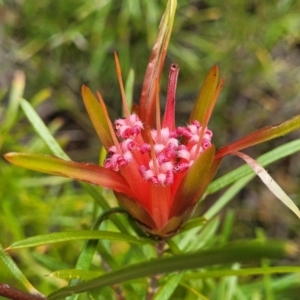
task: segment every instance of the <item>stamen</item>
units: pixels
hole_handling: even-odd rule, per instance
[[[140,146],[139,150],[141,154],[143,154],[149,152],[151,150],[151,146],[149,144],[145,143],[144,144]]]
[[[151,158],[152,160],[155,173],[158,173],[158,168],[159,168],[155,153],[154,144],[153,139],[152,139],[150,131],[147,131],[148,138],[150,143],[151,151],[150,150],[151,156]]]
[[[174,180],[174,175],[173,171],[169,170],[171,171],[167,171],[166,176],[166,185],[170,185],[173,184]]]
[[[137,137],[143,128],[143,124],[142,123],[139,119],[137,115],[133,113],[128,117],[130,118],[125,118],[117,119],[114,123],[116,131],[116,135],[119,137],[123,139],[133,138]]]
[[[179,173],[185,171],[190,167],[190,163],[186,162],[181,162],[183,163],[179,163],[173,167],[174,174],[175,173]]]

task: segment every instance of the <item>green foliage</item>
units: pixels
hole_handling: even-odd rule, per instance
[[[254,175],[248,166],[237,167],[233,159],[220,168],[221,175],[208,188],[207,195],[194,216],[203,216],[187,223],[182,232],[168,241],[163,257],[159,259],[153,246],[146,237],[140,238],[126,216],[113,214],[103,223],[102,212],[117,205],[111,192],[93,186],[79,185],[67,179],[42,175],[9,165],[0,158],[0,271],[0,281],[32,293],[38,290],[46,295],[64,295],[64,291],[78,291],[75,285],[80,281],[81,292],[92,285],[97,290],[72,296],[68,299],[114,299],[119,292],[129,299],[143,299],[149,286],[148,275],[159,288],[154,299],[279,299],[299,299],[299,258],[289,259],[294,251],[289,240],[299,241],[299,221],[273,199],[258,180],[248,186]],[[114,49],[118,52],[124,78],[134,69],[134,91],[132,92],[133,72],[129,76],[127,93],[137,101],[151,48],[156,38],[158,24],[166,2],[156,0],[94,1],[83,0],[49,1],[0,1],[3,45],[0,50],[0,152],[17,151],[52,154],[80,161],[98,161],[100,145],[80,99],[80,87],[83,83],[100,90],[112,116],[121,115],[120,96],[113,58]],[[299,97],[300,81],[299,69],[300,51],[300,1],[221,1],[217,0],[197,1],[179,0],[171,41],[166,63],[178,62],[181,70],[178,91],[178,117],[184,121],[190,111],[204,77],[211,65],[218,64],[221,74],[226,77],[224,88],[210,124],[215,133],[214,140],[219,147],[263,125],[281,122],[300,111]],[[299,152],[300,146],[299,131],[284,138],[250,150],[252,156],[258,158],[299,206]],[[264,237],[239,245],[231,240],[245,239],[249,240],[259,236],[254,230],[259,227],[268,237],[283,240],[279,242],[264,241]],[[100,228],[96,237],[103,237],[98,241],[90,240],[83,244],[80,234]],[[49,239],[57,233],[63,236],[64,243],[49,243]],[[31,240],[35,247],[18,249],[15,245]],[[262,257],[273,259],[270,266]],[[20,101],[21,97],[29,98],[30,102]],[[260,246],[265,248],[263,255],[258,251]],[[162,276],[156,276],[162,272],[173,272]],[[47,126],[38,119],[41,115]],[[233,255],[234,259],[229,260],[227,254]],[[26,89],[23,72],[26,76]]]

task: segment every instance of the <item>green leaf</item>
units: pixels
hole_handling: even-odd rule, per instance
[[[179,284],[183,276],[183,274],[175,274],[177,275],[172,275],[167,281],[158,291],[156,294],[153,299],[156,300],[165,300],[170,299],[170,298],[175,290]]]
[[[21,106],[27,118],[30,122],[34,128],[36,132],[44,141],[52,152],[58,157],[63,159],[68,160],[70,159],[62,149],[60,146],[51,134],[46,126],[39,116],[29,103],[24,99],[22,99],[21,104]]]
[[[82,231],[77,231],[57,232],[43,235],[39,235],[18,241],[14,243],[6,249],[15,249],[32,247],[36,247],[41,245],[50,244],[61,242],[65,242],[75,240],[95,240],[102,239],[109,240],[124,241],[130,243],[143,245],[144,244],[153,243],[152,239],[139,238],[125,234],[116,232],[105,231],[89,230],[80,230]]]
[[[277,267],[251,268],[247,268],[235,270],[233,269],[228,269],[208,270],[204,271],[185,275],[184,278],[186,280],[198,279],[215,278],[231,276],[251,276],[256,275],[273,274],[296,273],[300,273],[300,267],[298,266],[275,266]]]
[[[181,232],[183,232],[189,230],[193,228],[202,226],[207,223],[208,220],[204,217],[202,216],[203,217],[199,217],[188,220],[183,226],[180,231]]]
[[[178,243],[172,239],[167,239],[166,242],[169,248],[171,253],[175,255],[178,255],[182,253],[184,251],[180,251],[182,250],[178,247]]]
[[[127,281],[143,277],[148,277],[162,273],[189,270],[204,267],[222,264],[227,264],[235,262],[244,262],[266,258],[274,259],[297,254],[297,250],[294,244],[280,241],[260,241],[256,240],[248,242],[240,242],[232,243],[224,247],[199,251],[194,253],[189,253],[176,256],[153,259],[150,261],[134,264],[123,267],[118,270],[113,271],[87,282],[81,283],[75,286],[63,288],[49,295],[47,300],[53,300],[62,299],[74,293],[79,293]]]
[[[25,75],[23,71],[19,70],[18,70],[14,72],[11,86],[9,96],[8,106],[6,110],[6,118],[2,129],[6,132],[12,127],[16,120],[19,106],[20,102],[22,98],[25,86]]]
[[[88,271],[91,265],[92,260],[95,252],[98,246],[98,250],[101,254],[102,259],[107,263],[111,269],[116,267],[111,255],[104,246],[103,243],[98,243],[98,240],[89,240],[85,242],[85,243],[76,263],[76,270],[80,270],[80,271],[84,270]],[[96,230],[100,227],[101,223],[117,212],[124,212],[124,209],[120,208],[113,208],[104,212],[100,215],[92,226],[92,230]],[[77,279],[83,279],[81,278],[73,278],[68,285],[72,286],[77,283]],[[76,300],[78,297],[78,295],[73,295],[70,297],[68,297],[68,300]]]
[[[212,243],[216,237],[220,222],[220,218],[216,216],[216,218],[210,220],[202,228],[196,228],[188,232],[184,233],[178,241],[177,243],[179,248],[183,251],[181,252],[194,251],[199,250],[202,248],[207,247],[212,244]],[[197,235],[197,239],[195,239],[195,235]]]
[[[261,165],[253,159],[247,155],[243,153],[239,152],[236,152],[231,154],[238,156],[247,162],[248,164],[253,170],[261,179],[264,183],[275,196],[280,200],[292,211],[300,218],[300,212],[298,208],[294,203],[288,196],[281,188],[273,179]]]
[[[94,184],[130,195],[131,192],[125,180],[121,175],[114,171],[94,164],[82,163],[64,160],[53,156],[36,154],[18,153],[9,153],[4,155],[5,159],[11,163],[22,167],[41,172],[58,176],[66,177]]]
[[[40,294],[32,285],[25,276],[15,263],[11,257],[4,251],[1,244],[0,245],[0,259],[2,262],[7,268],[16,281],[27,290],[32,294]]]
[[[218,214],[225,206],[231,200],[232,200],[235,195],[255,177],[255,173],[248,175],[238,180],[223,193],[218,199],[207,211],[203,216],[209,220]]]
[[[83,248],[77,260],[76,267],[76,269],[83,269],[88,270],[90,267],[93,256],[96,250],[98,244],[98,240],[88,240],[83,247]],[[124,213],[125,209],[117,207],[105,211],[97,218],[92,227],[91,230],[96,230],[100,227],[102,222],[103,222],[116,213]],[[102,249],[101,254],[103,256],[106,251],[106,249]],[[99,245],[100,248],[105,248],[101,246],[103,245]],[[109,263],[106,258],[106,263]],[[110,260],[111,262],[111,258],[109,258]]]
[[[59,270],[52,273],[47,276],[54,277],[69,280],[73,279],[82,280],[89,280],[99,276],[104,272],[100,271],[94,271],[84,270],[71,269],[67,270]]]
[[[272,283],[271,285],[274,292],[280,293],[285,291],[289,291],[292,288],[299,285],[299,280],[300,274],[296,273],[294,274],[287,274],[283,276],[273,277]],[[245,293],[250,293],[255,290],[263,290],[264,286],[264,283],[260,280],[261,281],[256,280],[255,282],[251,281],[246,284],[242,284],[244,285],[240,289]],[[279,274],[288,272],[289,268],[291,268],[289,272],[297,272],[299,271],[294,269],[297,267],[282,267],[286,270],[281,270],[281,267],[275,267],[274,268],[279,271],[278,272]],[[269,273],[272,274],[272,272]]]
[[[129,108],[132,107],[133,100],[134,82],[134,70],[132,69],[130,69],[126,82],[125,87],[125,91],[127,103],[127,105]],[[125,116],[124,110],[123,112],[123,116]]]

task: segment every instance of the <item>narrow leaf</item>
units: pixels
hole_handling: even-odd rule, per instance
[[[280,200],[292,211],[300,218],[300,212],[298,208],[294,203],[288,196],[266,171],[259,163],[247,155],[243,153],[239,152],[235,152],[231,154],[238,156],[247,162],[248,164],[253,170],[261,179],[264,183],[275,196]]]
[[[25,74],[24,72],[20,70],[16,70],[13,75],[9,97],[8,106],[6,110],[6,118],[4,123],[3,124],[3,129],[6,131],[10,129],[13,125],[16,119],[20,102],[23,95],[24,90],[25,86]]]
[[[102,258],[110,268],[114,269],[116,267],[111,255],[103,244],[104,243],[98,243],[98,240],[87,240],[84,245],[77,260],[76,265],[76,270],[80,270],[80,271],[84,270],[88,272],[90,268],[92,261],[94,255],[97,248],[100,253]],[[96,220],[93,225],[91,229],[96,231],[100,227],[101,223],[111,216],[114,212],[123,212],[123,209],[119,208],[113,208],[102,213]],[[78,279],[83,279],[82,277],[78,278],[72,276],[70,279],[69,285],[72,286],[76,284]],[[74,295],[68,298],[68,300],[76,300],[78,297],[78,295]],[[97,276],[92,276],[95,277]]]
[[[88,240],[84,245],[82,250],[77,260],[76,265],[76,269],[83,269],[88,270],[90,267],[92,259],[97,248],[97,246],[100,247],[103,245],[98,246],[98,240]],[[116,207],[108,210],[104,212],[97,218],[92,227],[91,230],[96,230],[100,227],[102,222],[103,222],[117,212],[124,212],[124,209]],[[102,257],[104,252],[108,252],[104,249],[101,251]],[[107,264],[108,263],[107,259],[105,259]],[[122,232],[125,233],[126,231]],[[108,253],[105,254],[108,255]]]
[[[183,226],[180,231],[181,232],[186,231],[192,229],[196,227],[200,227],[206,224],[208,220],[205,217],[201,216],[201,217],[194,218],[187,221]]]
[[[300,267],[298,266],[275,266],[277,267],[251,268],[247,268],[235,270],[233,269],[226,269],[208,270],[204,272],[200,272],[188,274],[185,275],[184,278],[186,280],[213,278],[225,277],[230,276],[250,276],[254,275],[275,274],[300,273]]]
[[[205,181],[205,177],[211,166],[215,152],[214,146],[212,146],[203,152],[196,160],[187,172],[184,177],[181,181],[176,191],[171,209],[170,216],[171,217],[180,215],[183,210],[188,206],[193,205],[202,195],[206,189],[209,182]]]
[[[175,290],[179,284],[183,276],[183,274],[175,274],[177,275],[172,275],[167,281],[158,291],[154,297],[154,300],[163,300],[172,299],[170,298]]]
[[[125,91],[127,103],[127,105],[130,109],[132,106],[133,100],[134,82],[134,70],[132,69],[130,69],[125,85]],[[125,116],[124,110],[123,112],[123,116]]]
[[[216,154],[215,159],[218,159],[222,157],[232,153],[263,142],[285,135],[295,130],[300,128],[300,115],[298,115],[289,120],[282,123],[278,125],[264,127],[254,132],[249,134],[242,138],[230,144],[219,149]]]
[[[254,241],[233,243],[224,247],[198,251],[194,253],[190,253],[169,257],[160,258],[123,267],[118,270],[112,271],[99,277],[72,287],[66,287],[56,291],[48,296],[48,300],[55,300],[64,298],[75,293],[80,293],[123,282],[143,277],[148,277],[163,273],[194,269],[204,267],[222,264],[229,264],[235,262],[244,262],[266,258],[274,259],[286,256],[295,255],[297,251],[295,245],[290,243],[277,241],[259,241]]]
[[[47,155],[19,153],[9,153],[4,155],[5,159],[14,164],[19,166],[40,172],[59,176],[72,178],[78,180],[87,182],[105,187],[123,193],[130,194],[131,193],[124,178],[116,172],[97,165],[84,163],[79,163],[71,161],[67,161],[59,158]]]
[[[140,100],[140,117],[142,121],[152,128],[153,128],[155,105],[155,81],[160,79],[163,66],[173,25],[175,14],[177,2],[176,0],[169,0],[167,4],[166,9],[161,21],[160,25],[157,39],[154,45],[146,71],[143,84],[142,89]]]
[[[58,157],[63,159],[68,160],[69,158],[65,153],[57,142],[51,134],[48,129],[39,116],[29,103],[24,99],[21,102],[21,106],[28,120],[29,120],[37,134],[43,139],[51,151]]]
[[[3,249],[1,243],[0,246],[0,259],[2,262],[7,268],[13,276],[16,281],[28,291],[33,294],[35,294],[39,295],[40,293],[35,289],[22,272],[18,267],[13,260]]]
[[[22,248],[35,247],[47,244],[51,244],[61,242],[65,242],[75,240],[96,240],[100,239],[111,240],[124,241],[130,243],[136,244],[140,244],[153,243],[153,240],[144,238],[139,238],[129,235],[121,233],[115,232],[106,231],[90,230],[82,230],[78,231],[57,232],[48,234],[39,235],[18,241],[14,243],[6,249],[15,249]]]
[[[193,108],[189,119],[189,123],[193,121],[193,120],[197,120],[202,124],[205,117],[205,116],[209,110],[209,108],[214,101],[215,99],[216,90],[218,82],[218,68],[217,66],[213,66],[210,70],[205,79],[195,103]]]
[[[69,270],[59,270],[49,274],[50,277],[54,277],[69,280],[73,279],[82,280],[89,280],[99,276],[104,272],[99,271],[79,270],[75,269],[71,269]]]
[[[82,95],[84,102],[86,108],[95,129],[102,143],[106,149],[110,147],[113,143],[113,140],[111,136],[109,126],[107,122],[105,114],[99,102],[92,93],[89,88],[84,85],[82,87]]]
[[[255,174],[251,170],[252,174],[246,176],[238,180],[227,189],[210,208],[205,212],[204,217],[208,219],[208,220],[214,217],[232,200],[234,196],[252,180],[255,176]]]

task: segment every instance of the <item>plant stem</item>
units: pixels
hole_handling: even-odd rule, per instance
[[[126,299],[123,293],[121,286],[119,284],[116,284],[112,285],[112,287],[113,291],[114,289],[116,300],[126,300]],[[111,270],[110,266],[106,263],[104,259],[101,256],[102,265],[104,269],[108,272],[112,271]]]
[[[144,299],[149,300],[153,299],[154,296],[158,289],[158,280],[160,276],[159,274],[151,277],[150,277],[148,290],[147,291],[146,298]],[[165,240],[161,240],[156,243],[156,250],[158,259],[160,256],[161,258],[164,253],[166,241]]]
[[[5,297],[9,299],[16,300],[45,300],[46,298],[44,295],[40,294],[32,294],[21,291],[15,288],[10,286],[7,284],[0,283],[0,295]]]

